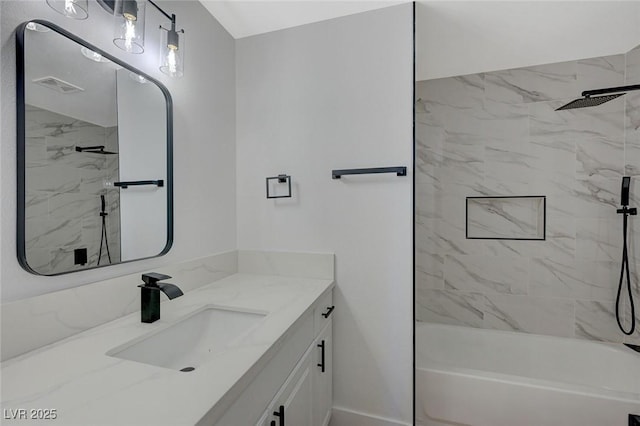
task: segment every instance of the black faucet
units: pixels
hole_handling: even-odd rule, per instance
[[[141,288],[141,321],[144,323],[150,323],[154,322],[160,318],[160,291],[166,294],[170,300],[183,295],[183,292],[176,285],[168,283],[158,283],[158,281],[169,279],[172,277],[166,275],[153,272],[141,275],[145,284],[137,286]]]

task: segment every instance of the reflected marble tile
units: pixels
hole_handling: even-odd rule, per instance
[[[73,125],[76,120],[72,118],[55,113],[29,105],[25,105],[25,110],[27,113],[25,116],[25,133],[26,137],[35,137],[58,136],[68,131]]]
[[[603,302],[599,301],[581,300],[576,300],[575,323],[575,336],[579,338],[594,340],[614,342],[622,342],[622,334],[618,329],[614,311],[614,301],[609,301]]]
[[[472,292],[479,292],[487,294],[494,293],[519,294],[526,294],[526,285],[529,273],[528,264],[528,259],[517,257],[502,257],[475,255],[446,255],[445,260],[445,289]]]
[[[49,248],[29,248],[26,252],[26,257],[28,265],[34,270],[41,274],[45,274],[50,273],[51,267],[51,256]]]
[[[37,218],[41,218],[48,214],[48,205],[49,197],[50,193],[46,192],[38,191],[31,191],[27,190],[25,194],[25,218],[28,219]]]
[[[460,325],[475,327],[482,327],[484,315],[484,296],[476,293],[466,293],[429,289],[416,289],[416,320],[421,321],[439,323],[443,324]]]
[[[105,189],[104,184],[108,174],[101,170],[88,170],[84,169],[80,171],[80,192],[87,194],[98,194]]]
[[[26,227],[26,240],[25,244],[27,249],[36,248],[73,247],[81,241],[81,221],[77,219],[66,219],[46,218],[44,219],[34,219],[27,222]]]
[[[49,199],[49,214],[51,218],[68,219],[76,219],[80,220],[83,216],[93,213],[97,214],[99,210],[99,204],[98,199],[87,194],[77,193],[53,193]]]
[[[25,165],[29,167],[41,165],[47,161],[47,151],[45,139],[44,137],[25,137]]]
[[[569,337],[573,337],[574,313],[574,304],[571,300],[525,296],[486,294],[486,300],[487,304],[483,324],[485,328]]]
[[[25,174],[25,187],[27,191],[43,191],[59,193],[70,192],[78,192],[80,187],[80,175],[79,171],[73,168],[65,166],[36,166],[27,168]]]
[[[621,177],[624,170],[625,158],[625,148],[623,142],[604,139],[587,139],[576,142],[576,176],[580,179],[592,177],[613,178],[617,178]]]

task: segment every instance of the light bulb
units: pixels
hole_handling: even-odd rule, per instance
[[[169,71],[171,75],[175,75],[177,72],[177,64],[176,53],[176,49],[169,47],[167,60]]]
[[[131,52],[133,49],[133,40],[136,38],[135,23],[134,21],[129,19],[125,19],[125,48],[127,52]]]
[[[47,4],[53,9],[57,12],[70,18],[82,20],[88,18],[88,4],[87,0],[47,0]]]
[[[175,23],[173,22],[170,30],[160,27],[161,37],[160,64],[160,71],[165,74],[173,78],[178,78],[183,76],[184,70],[184,49],[185,45],[184,32],[183,30],[177,31],[175,29]]]
[[[78,13],[77,12],[75,8],[75,5],[73,0],[65,0],[65,4],[64,9],[65,7],[65,12],[70,16],[74,16]]]
[[[144,16],[145,6],[145,2],[140,0],[136,1],[132,0],[116,0],[114,11],[114,44],[119,48],[129,53],[140,54],[144,52],[144,29],[145,21]]]

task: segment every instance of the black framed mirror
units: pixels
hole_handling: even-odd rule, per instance
[[[153,78],[47,21],[33,20],[17,27],[17,170],[17,256],[22,268],[37,275],[56,275],[164,255],[173,245],[172,100],[168,90]]]

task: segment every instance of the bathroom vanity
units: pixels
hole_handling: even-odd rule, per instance
[[[331,407],[333,279],[244,273],[240,272],[188,292],[182,297],[162,303],[162,317],[152,324],[141,323],[139,310],[126,316],[8,360],[2,363],[4,424],[20,423],[19,410],[54,410],[57,424],[74,425],[112,425],[116,424],[155,425],[273,425],[328,425]],[[47,422],[51,419],[33,419]]]

